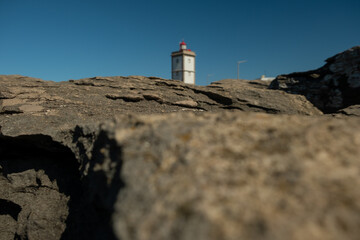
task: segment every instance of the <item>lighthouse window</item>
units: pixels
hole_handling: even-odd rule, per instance
[[[191,63],[191,59],[188,59],[188,63]]]
[[[188,75],[191,76],[191,72],[190,71]]]

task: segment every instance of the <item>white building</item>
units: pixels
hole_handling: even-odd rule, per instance
[[[274,77],[267,77],[264,75],[263,75],[258,79],[257,80],[268,81],[272,81],[276,78]]]
[[[185,83],[191,84],[195,84],[195,58],[196,54],[192,51],[188,49],[186,44],[183,40],[180,44],[180,48],[179,51],[172,52],[171,56],[172,58],[172,79],[177,80],[183,81]]]

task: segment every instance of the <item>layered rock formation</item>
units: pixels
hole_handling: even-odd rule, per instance
[[[327,64],[318,69],[312,71],[295,73],[279,76],[271,83],[270,88],[273,89],[280,89],[290,93],[300,94],[303,95],[317,107],[323,111],[329,113],[334,112],[352,105],[360,104],[360,97],[359,93],[360,89],[360,46],[357,46],[338,54],[326,60]]]
[[[206,87],[186,85],[180,82],[136,76],[124,77],[97,77],[58,83],[20,76],[0,76],[0,239],[241,239],[357,239],[360,233],[360,193],[355,186],[360,183],[360,122],[357,105],[350,105],[331,115],[324,114],[303,96],[279,90],[268,89],[268,82],[223,80]],[[279,77],[272,85],[279,83]]]

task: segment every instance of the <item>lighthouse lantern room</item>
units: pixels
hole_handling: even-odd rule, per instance
[[[191,84],[195,84],[195,59],[196,55],[192,50],[188,49],[186,44],[183,40],[180,44],[180,48],[179,51],[176,51],[171,54],[172,60],[172,79],[177,80],[183,81],[185,83]]]

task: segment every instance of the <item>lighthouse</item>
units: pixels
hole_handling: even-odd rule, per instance
[[[183,40],[180,44],[180,47],[178,51],[172,52],[171,56],[172,60],[172,79],[177,80],[183,81],[184,83],[191,84],[195,84],[195,58],[196,54],[192,51],[188,49],[186,44]]]

